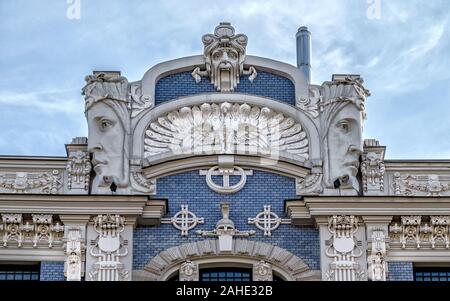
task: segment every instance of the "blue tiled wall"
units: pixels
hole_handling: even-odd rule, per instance
[[[295,106],[295,89],[293,83],[287,78],[258,70],[258,76],[252,83],[248,80],[248,76],[242,76],[235,92],[251,94],[275,99]],[[155,96],[155,104],[158,105],[166,101],[185,96],[211,92],[217,92],[213,85],[208,77],[203,77],[199,84],[196,83],[190,72],[183,72],[165,77],[159,80],[156,85]]]
[[[220,202],[229,201],[231,205],[230,216],[238,230],[256,230],[258,234],[248,239],[269,243],[286,249],[303,259],[310,268],[316,270],[320,269],[320,254],[319,231],[312,227],[296,227],[289,225],[282,225],[272,233],[272,237],[264,237],[263,232],[254,226],[247,223],[248,218],[255,217],[257,213],[263,211],[263,205],[272,205],[272,211],[284,218],[284,199],[295,198],[295,180],[290,178],[255,170],[252,176],[248,176],[246,185],[242,190],[234,194],[228,195],[219,194],[213,191],[206,185],[205,176],[201,176],[197,170],[160,179],[157,182],[157,197],[168,198],[169,202],[169,212],[166,217],[171,217],[180,210],[180,205],[189,204],[189,210],[193,212],[199,217],[205,217],[205,224],[199,225],[190,231],[188,237],[181,237],[181,233],[170,224],[164,224],[158,227],[137,227],[134,232],[134,250],[133,263],[134,269],[142,269],[151,258],[167,248],[189,242],[205,239],[195,234],[195,230],[213,230],[217,221],[221,219]]]
[[[413,266],[412,262],[388,262],[388,272],[389,270],[388,279],[390,281],[414,281]]]
[[[65,280],[64,273],[64,262],[41,262],[40,279],[42,281],[63,281]]]

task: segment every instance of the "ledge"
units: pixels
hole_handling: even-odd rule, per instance
[[[285,213],[293,220],[293,224],[297,225],[310,224],[316,217],[340,214],[345,215],[372,216],[419,215],[450,215],[450,197],[423,197],[379,196],[368,197],[348,196],[306,196],[300,199],[288,200],[285,201]]]
[[[167,200],[163,199],[155,199],[149,200],[147,195],[136,195],[132,196],[120,195],[59,195],[25,194],[0,194],[0,213],[36,213],[66,215],[87,215],[110,214],[117,214],[138,217],[139,224],[144,225],[158,225],[162,216],[166,215],[167,207]]]

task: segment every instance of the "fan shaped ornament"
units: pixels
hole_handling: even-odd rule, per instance
[[[309,157],[309,147],[307,135],[300,124],[290,117],[286,117],[282,114],[267,107],[252,106],[245,104],[223,102],[210,104],[205,102],[199,106],[184,107],[160,117],[149,125],[145,133],[144,146],[144,155],[147,159],[157,155],[202,154],[232,154],[237,153],[254,155],[259,154],[278,158],[279,152],[286,152],[293,155],[299,161],[306,161]]]

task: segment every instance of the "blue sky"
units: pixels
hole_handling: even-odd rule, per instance
[[[0,155],[65,155],[64,144],[69,142],[73,136],[87,136],[87,127],[84,115],[84,102],[80,92],[85,76],[95,70],[119,70],[131,81],[139,80],[150,67],[162,61],[202,53],[201,35],[211,32],[220,21],[230,21],[239,33],[245,33],[249,39],[247,54],[267,57],[296,65],[295,33],[300,25],[307,25],[312,33],[313,49],[313,82],[318,84],[331,79],[331,73],[352,73],[361,74],[372,93],[366,104],[368,118],[364,127],[364,138],[376,138],[387,147],[387,159],[450,159],[450,2],[446,0],[421,1],[411,0],[349,0],[223,1],[194,1],[80,0],[81,14],[78,20],[68,19],[66,13],[70,0],[0,0]],[[380,19],[369,18],[367,12],[374,1],[381,1]]]

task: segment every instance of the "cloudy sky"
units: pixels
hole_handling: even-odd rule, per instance
[[[446,0],[421,1],[417,0],[320,0],[254,1],[250,0],[204,1],[163,0],[159,1],[115,0],[0,0],[0,155],[65,155],[64,144],[70,142],[72,137],[88,135],[83,111],[84,103],[80,91],[84,83],[84,76],[95,70],[119,70],[131,81],[139,80],[150,67],[162,61],[202,53],[201,35],[211,32],[220,21],[230,21],[239,33],[245,33],[249,39],[247,54],[271,58],[296,65],[295,33],[300,25],[308,26],[313,36],[313,82],[318,84],[330,79],[332,73],[352,73],[361,74],[372,94],[367,103],[368,119],[365,124],[364,138],[376,138],[387,147],[387,159],[450,159],[450,2]],[[80,19],[68,18],[68,9],[74,1],[80,3]],[[69,17],[77,16],[69,10]]]

